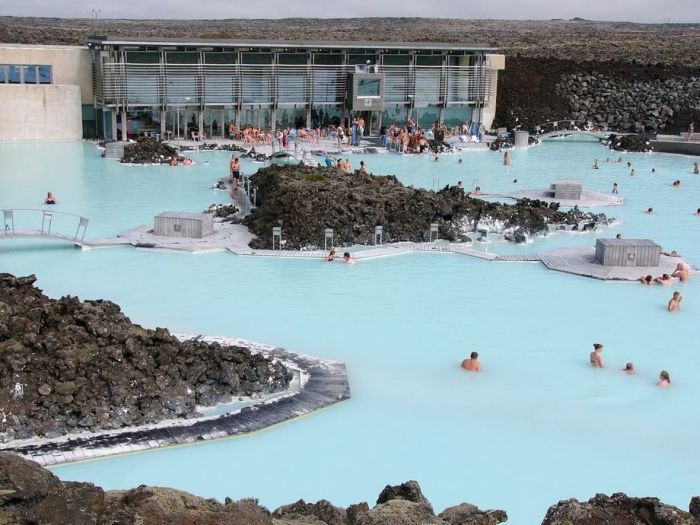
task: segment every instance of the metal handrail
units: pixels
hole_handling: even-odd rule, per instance
[[[4,224],[3,232],[4,236],[12,236],[17,235],[15,224],[15,212],[34,212],[41,215],[41,229],[32,230],[38,232],[43,236],[52,237],[65,237],[66,239],[83,242],[86,232],[89,219],[80,215],[51,209],[42,209],[15,208],[11,209],[2,209]],[[72,237],[68,235],[64,235],[57,233],[52,233],[52,229],[54,216],[65,216],[78,219],[78,225],[75,233]]]

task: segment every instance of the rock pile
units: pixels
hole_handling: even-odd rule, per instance
[[[32,462],[10,453],[0,452],[0,523],[63,523],[80,524],[109,523],[142,523],[146,525],[174,524],[267,525],[496,525],[507,521],[508,517],[504,510],[482,510],[468,502],[453,506],[436,515],[430,503],[423,495],[417,482],[409,481],[397,486],[387,486],[380,494],[373,509],[365,501],[342,509],[325,500],[310,504],[302,500],[282,506],[271,512],[253,499],[233,500],[226,498],[224,504],[212,499],[205,499],[174,489],[144,486],[124,491],[106,491],[92,484],[61,481],[49,471]],[[610,496],[599,494],[583,504],[574,499],[561,501],[549,508],[541,525],[597,525],[601,524],[630,525],[652,524],[661,525],[698,525],[700,521],[700,498],[692,498],[687,512],[661,502],[655,498],[636,498],[617,493]]]
[[[467,503],[447,509],[436,517],[430,504],[422,495],[416,482],[408,482],[416,493],[416,498],[408,499],[400,495],[386,498],[372,509],[364,502],[345,509],[334,506],[325,499],[313,504],[300,500],[293,504],[283,506],[271,513],[254,499],[234,501],[227,497],[224,504],[212,499],[205,499],[175,489],[141,486],[135,489],[123,491],[106,491],[90,483],[63,482],[37,464],[10,453],[0,452],[0,523],[65,523],[78,524],[111,523],[142,523],[146,525],[175,524],[260,525],[424,525],[494,525],[507,521],[507,515],[503,510],[483,511]]]
[[[217,204],[215,203],[210,205],[207,209],[203,210],[203,214],[204,213],[212,214],[215,218],[223,218],[221,219],[229,218],[236,214],[240,209],[234,204]]]
[[[617,151],[632,152],[646,152],[653,151],[649,140],[642,136],[638,135],[627,135],[619,136],[612,133],[606,142],[610,148]]]
[[[125,146],[124,150],[124,154],[121,160],[122,163],[137,164],[169,164],[172,158],[182,159],[176,149],[161,141],[154,138],[146,137],[140,137],[136,142]]]
[[[287,389],[292,374],[280,364],[251,353],[245,348],[193,341],[181,342],[163,328],[149,330],[132,323],[114,303],[102,300],[81,302],[78,298],[68,296],[56,300],[46,297],[34,284],[36,277],[17,277],[0,272],[0,441],[37,436],[53,437],[76,431],[111,429],[156,422],[167,419],[196,416],[196,406],[208,406],[231,400],[232,396],[257,394]]]
[[[595,71],[591,73],[574,73],[563,75],[561,80],[557,85],[557,92],[569,103],[574,119],[588,121],[622,131],[659,131],[674,123],[676,115],[691,112],[700,106],[700,78],[695,76],[660,79],[638,79],[630,80]]]
[[[467,241],[472,232],[482,229],[501,234],[508,239],[521,242],[533,236],[547,233],[550,229],[570,225],[591,228],[607,223],[606,216],[581,212],[577,209],[561,213],[557,205],[524,199],[512,205],[488,202],[473,198],[457,187],[446,187],[438,192],[404,186],[394,176],[377,176],[359,173],[349,174],[335,168],[317,168],[305,166],[273,166],[260,169],[251,179],[258,188],[258,207],[242,221],[257,237],[250,245],[255,248],[270,248],[272,243],[271,232],[273,227],[281,226],[286,248],[294,249],[312,249],[323,245],[323,228],[333,228],[336,247],[373,243],[374,226],[383,225],[383,242],[413,241],[420,242],[429,241],[429,224],[438,222],[440,238],[452,241]]]
[[[700,513],[697,508],[698,498],[693,498],[690,505],[691,513],[685,512],[675,507],[662,503],[656,498],[641,498],[631,497],[621,493],[616,493],[611,496],[600,494],[582,503],[575,499],[561,501],[549,508],[542,525],[583,525],[604,524],[629,525],[646,524],[669,525],[698,525],[700,521]]]

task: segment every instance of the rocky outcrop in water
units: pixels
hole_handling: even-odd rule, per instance
[[[142,486],[131,490],[117,491],[106,491],[90,483],[64,482],[35,463],[10,453],[0,452],[0,524],[68,524],[75,525],[114,524],[171,525],[421,525],[495,525],[508,519],[504,511],[482,511],[472,505],[464,504],[447,509],[438,516],[434,516],[430,504],[399,499],[391,499],[370,509],[366,502],[345,508],[336,507],[324,499],[312,505],[301,500],[293,504],[280,507],[272,513],[253,499],[234,501],[227,497],[223,504],[213,499],[204,499],[176,489]]]
[[[323,228],[333,228],[335,245],[373,244],[374,226],[383,225],[383,242],[407,241],[420,242],[428,241],[430,223],[439,223],[439,238],[451,241],[466,241],[473,232],[482,229],[502,234],[506,239],[521,242],[533,236],[547,233],[550,229],[567,226],[591,229],[608,222],[605,215],[585,213],[577,209],[564,212],[558,210],[558,205],[524,199],[510,205],[488,202],[468,196],[461,188],[447,187],[437,192],[405,186],[392,176],[377,176],[359,173],[349,174],[335,168],[317,168],[305,166],[273,166],[258,170],[251,182],[258,187],[258,206],[243,222],[257,237],[250,245],[255,248],[270,248],[272,227],[281,226],[286,249],[307,249],[323,246]]]
[[[660,131],[675,123],[676,115],[690,113],[700,106],[700,78],[695,76],[648,79],[627,79],[595,71],[590,73],[575,73],[564,75],[557,85],[557,91],[568,103],[575,119],[585,121],[590,121],[595,125],[606,125],[615,130],[641,132],[646,131]]]
[[[630,525],[698,525],[699,522],[694,515],[663,503],[656,498],[641,498],[631,497],[621,493],[616,493],[611,496],[598,494],[586,502],[580,502],[575,499],[561,501],[549,508],[541,525],[597,525],[601,524]]]
[[[140,137],[137,142],[126,145],[124,149],[124,154],[121,160],[122,163],[137,164],[165,164],[170,163],[173,158],[180,160],[182,159],[177,150],[171,146],[159,140],[148,137]]]
[[[76,297],[49,298],[34,286],[35,276],[17,277],[1,272],[0,277],[0,441],[37,436],[53,437],[70,432],[119,428],[156,422],[167,419],[194,417],[197,406],[210,406],[230,399],[234,396],[262,394],[287,388],[291,375],[282,365],[240,347],[191,341],[181,342],[163,328],[151,330],[132,323],[113,302],[99,300],[82,302]]]
[[[212,214],[215,218],[219,218],[223,219],[230,218],[239,212],[239,208],[234,204],[224,204],[226,203],[219,204],[215,203],[210,205],[207,209],[203,210],[203,214],[204,213]]]
[[[653,151],[649,140],[642,136],[638,135],[624,135],[620,136],[612,134],[605,143],[613,150],[627,152],[646,152]]]

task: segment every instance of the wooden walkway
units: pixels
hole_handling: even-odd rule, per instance
[[[557,202],[564,207],[571,207],[578,206],[579,208],[588,207],[595,207],[618,206],[623,204],[623,198],[618,195],[582,190],[581,199],[577,200],[557,199],[551,196],[553,190],[549,189],[533,189],[531,190],[522,190],[514,193],[512,197],[516,199],[520,199],[524,198],[540,200],[546,202]]]
[[[192,419],[173,420],[154,425],[94,433],[84,433],[51,439],[16,440],[0,445],[0,450],[14,452],[45,466],[97,458],[121,453],[142,451],[174,445],[186,444],[251,433],[313,412],[351,398],[345,364],[233,338],[199,337],[204,341],[243,346],[247,346],[252,351],[279,360],[303,377],[299,391],[285,393],[269,401],[263,402],[222,415],[196,417]]]

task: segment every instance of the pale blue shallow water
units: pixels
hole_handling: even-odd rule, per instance
[[[51,297],[67,294],[115,300],[136,323],[184,332],[239,336],[344,361],[350,374],[352,400],[321,412],[250,436],[60,467],[53,470],[64,479],[93,481],[108,488],[128,488],[144,483],[176,487],[209,497],[257,497],[270,508],[299,499],[328,499],[339,505],[374,499],[385,484],[417,479],[437,510],[462,501],[508,510],[511,524],[539,524],[548,506],[563,498],[587,499],[597,492],[623,491],[635,495],[654,495],[683,508],[700,490],[700,421],[696,415],[700,386],[700,295],[696,281],[670,288],[602,282],[549,271],[539,264],[498,264],[456,255],[426,253],[363,261],[352,267],[311,261],[244,258],[225,253],[200,255],[149,252],[127,248],[81,251],[60,243],[36,241],[1,241],[0,271],[38,274],[38,283]],[[649,154],[625,155],[641,175],[631,178],[625,165],[603,165],[600,171],[590,169],[594,157],[604,161],[608,151],[595,144],[558,142],[512,153],[513,166],[503,167],[498,153],[476,152],[440,159],[375,155],[363,157],[375,173],[396,173],[403,182],[429,187],[439,175],[441,184],[478,179],[483,191],[509,192],[516,177],[521,188],[544,187],[559,176],[583,178],[586,189],[607,191],[616,180],[625,199],[624,207],[604,211],[621,218],[621,224],[602,234],[650,237],[700,263],[700,218],[691,214],[700,204],[700,176],[693,176],[691,157]],[[37,206],[48,190],[60,199],[58,209],[91,217],[87,235],[111,235],[149,221],[164,210],[197,211],[227,196],[208,189],[226,170],[228,154],[200,154],[192,168],[128,167],[100,159],[91,145],[84,144],[0,145],[0,208]],[[559,235],[519,247],[495,243],[488,247],[495,251],[537,251],[563,246],[593,244],[597,234]],[[457,365],[471,350],[480,351],[485,372],[467,376]],[[594,371],[586,365],[592,342],[604,342],[607,369]],[[676,287],[684,294],[683,311],[676,315],[665,313],[665,303]],[[670,371],[674,386],[663,391],[653,386],[661,368]],[[639,375],[627,378],[619,369],[631,359]],[[642,212],[651,205],[658,212],[651,217]],[[676,177],[683,182],[678,190],[669,186]]]

